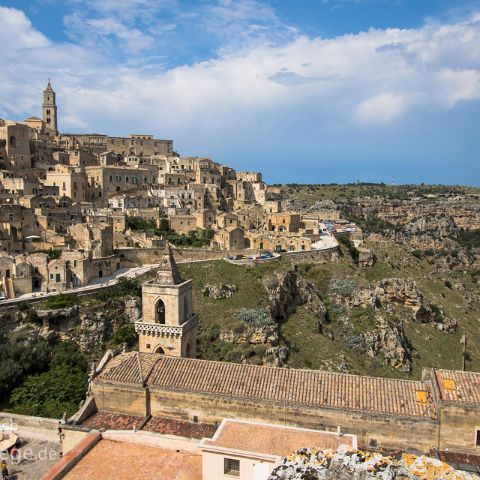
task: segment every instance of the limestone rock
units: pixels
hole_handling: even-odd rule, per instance
[[[374,266],[375,262],[376,262],[376,258],[374,254],[370,249],[363,247],[357,249],[359,253],[358,261],[357,262],[359,267],[365,268]]]
[[[141,300],[137,298],[134,298],[125,300],[125,310],[124,308],[125,316],[129,323],[134,323],[140,320],[141,316]]]
[[[278,345],[279,339],[279,335],[277,325],[258,326],[248,325],[242,325],[242,328],[237,331],[231,330],[227,330],[220,333],[220,339],[231,343],[244,344],[269,344],[273,346]]]
[[[415,321],[422,323],[432,323],[438,330],[443,331],[447,333],[455,333],[457,325],[457,321],[455,319],[451,319],[445,316],[443,309],[439,306],[431,304],[427,305],[422,305],[416,312],[415,317]]]
[[[202,291],[203,295],[209,297],[213,298],[217,300],[220,299],[224,299],[232,297],[237,290],[236,285],[218,284],[207,284]]]
[[[37,314],[40,320],[45,320],[64,319],[68,319],[73,317],[77,315],[79,311],[79,306],[77,305],[59,309],[37,310]]]
[[[272,318],[279,322],[284,321],[294,312],[298,306],[307,304],[310,311],[316,315],[318,319],[319,330],[325,321],[326,308],[323,303],[316,293],[313,285],[306,282],[298,275],[296,271],[287,271],[286,273],[277,275],[275,284],[267,289],[269,298],[269,308]]]
[[[411,353],[412,353],[404,331],[402,322],[388,322],[383,316],[376,316],[377,323],[375,328],[364,333],[365,345],[366,352],[370,357],[374,357],[382,352],[386,364],[408,373],[412,370]]]
[[[479,480],[476,475],[458,471],[449,465],[431,457],[408,455],[398,460],[393,457],[387,456],[377,452],[370,452],[352,449],[346,445],[340,445],[336,451],[311,448],[301,448],[286,458],[271,473],[268,480],[368,480],[372,479],[393,480],[421,480],[425,479],[436,480]]]
[[[423,295],[415,281],[409,278],[386,278],[377,283],[375,290],[375,294],[379,302],[383,304],[387,302],[391,302],[406,306],[419,308],[423,303]]]

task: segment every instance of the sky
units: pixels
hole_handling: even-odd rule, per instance
[[[18,121],[33,115],[41,116],[42,92],[50,78],[57,95],[59,129],[63,132],[94,132],[120,136],[141,132],[174,141],[174,148],[182,155],[206,156],[240,170],[262,171],[267,183],[343,183],[347,182],[430,183],[480,185],[480,0],[0,0],[0,117]]]

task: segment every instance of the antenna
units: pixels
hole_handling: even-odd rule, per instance
[[[395,186],[395,175],[392,175],[392,179],[391,184],[393,186]]]

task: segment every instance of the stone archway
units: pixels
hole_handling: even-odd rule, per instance
[[[161,346],[157,346],[154,351],[154,353],[165,355],[165,351],[164,350]]]

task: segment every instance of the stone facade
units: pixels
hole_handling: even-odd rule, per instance
[[[139,348],[141,352],[154,353],[161,353],[171,356],[196,358],[197,315],[193,313],[192,296],[192,280],[182,280],[171,251],[168,246],[162,258],[156,279],[144,283],[142,291],[142,320],[134,325],[139,336]]]

